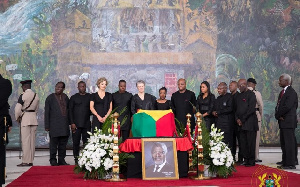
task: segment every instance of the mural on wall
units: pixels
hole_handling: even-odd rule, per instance
[[[39,0],[32,1],[25,0],[1,0],[0,5],[0,21],[2,26],[0,30],[0,58],[1,74],[12,81],[14,91],[10,99],[11,108],[13,109],[20,92],[19,80],[33,79],[33,88],[39,95],[40,99],[39,124],[37,138],[37,147],[47,147],[46,135],[43,124],[44,101],[49,94],[53,92],[55,83],[63,80],[66,84],[66,93],[70,96],[77,92],[77,82],[84,79],[87,83],[89,93],[97,90],[95,83],[98,78],[104,76],[109,79],[108,91],[113,92],[117,90],[118,81],[124,78],[127,82],[127,90],[133,93],[137,92],[135,85],[136,81],[141,79],[146,81],[146,91],[158,97],[158,89],[163,86],[168,87],[168,99],[177,89],[177,79],[183,77],[187,79],[187,88],[194,91],[198,96],[200,83],[204,80],[210,81],[214,90],[221,81],[229,82],[241,78],[254,77],[259,83],[257,88],[262,94],[266,103],[264,120],[262,130],[262,144],[271,144],[279,142],[278,128],[274,116],[274,107],[279,89],[277,81],[281,73],[286,72],[292,75],[294,79],[294,86],[299,93],[298,79],[300,68],[299,54],[300,50],[300,1],[292,0],[287,1],[271,0],[258,2],[251,0],[226,0],[222,1],[200,0]],[[11,147],[17,147],[19,138],[17,124],[11,134]]]

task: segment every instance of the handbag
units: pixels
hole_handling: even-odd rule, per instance
[[[16,121],[19,123],[21,123],[23,115],[25,114],[26,110],[30,107],[34,100],[36,96],[36,93],[35,93],[33,98],[29,105],[23,110],[22,111],[21,115],[18,117]]]

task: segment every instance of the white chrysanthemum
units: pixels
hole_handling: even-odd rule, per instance
[[[112,168],[113,162],[113,160],[109,158],[107,158],[104,160],[104,164],[105,170],[107,170],[111,168]]]

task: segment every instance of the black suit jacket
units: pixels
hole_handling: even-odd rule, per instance
[[[66,104],[66,115],[63,115],[59,104],[54,93],[52,93],[46,98],[45,105],[45,114],[44,112],[45,118],[45,129],[49,129],[50,135],[52,137],[69,136],[70,132],[68,116],[68,112],[69,100],[68,96],[63,93],[64,95],[65,100]]]
[[[275,117],[278,121],[279,125],[279,128],[283,129],[288,128],[296,128],[297,126],[297,115],[296,113],[298,105],[298,98],[297,94],[293,88],[291,87],[293,86],[289,86],[286,90],[281,99],[280,100],[280,95],[279,93],[278,101],[279,101],[278,105],[275,109]],[[279,120],[279,119],[281,117],[285,120]]]
[[[7,79],[4,79],[0,74],[0,85],[1,89],[0,96],[0,116],[4,116],[9,115],[9,109],[10,107],[8,103],[9,96],[11,95],[12,91],[12,86],[11,82]]]
[[[243,92],[238,95],[237,96],[235,102],[236,107],[235,105],[236,110],[235,115],[235,120],[240,119],[242,123],[241,129],[243,130],[252,131],[257,131],[258,129],[258,121],[257,119],[255,106],[256,104],[256,97],[254,93],[252,91],[248,90],[244,92]]]

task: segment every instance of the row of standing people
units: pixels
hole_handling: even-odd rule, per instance
[[[210,91],[209,83],[205,81],[200,85],[201,93],[197,99],[197,107],[203,115],[208,129],[210,128],[211,124],[215,123],[218,128],[224,132],[224,142],[228,144],[231,149],[232,153],[235,159],[237,143],[239,148],[238,163],[249,167],[255,165],[255,162],[263,162],[259,157],[259,149],[260,137],[263,113],[263,100],[260,92],[255,89],[257,83],[255,79],[250,78],[246,81],[245,79],[241,79],[237,82],[233,80],[228,87],[231,93],[227,93],[227,85],[223,82],[218,85],[218,92],[219,96],[216,98]],[[295,165],[298,165],[298,153],[297,142],[295,134],[295,128],[297,128],[297,119],[298,97],[296,92],[292,87],[292,80],[290,75],[286,74],[282,74],[279,78],[279,86],[283,88],[279,95],[275,111],[275,117],[278,121],[280,132],[280,143],[282,151],[282,160],[276,163],[280,169],[296,169]],[[236,91],[238,87],[240,92]]]
[[[186,89],[186,82],[183,78],[178,80],[178,91],[172,94],[171,101],[165,99],[167,90],[163,88],[159,90],[160,99],[156,100],[154,96],[145,93],[145,81],[138,81],[136,85],[139,93],[133,96],[131,93],[126,92],[126,83],[123,79],[119,83],[119,91],[112,94],[105,91],[108,81],[104,78],[100,78],[96,83],[100,91],[92,94],[86,93],[86,84],[82,81],[78,83],[78,93],[74,95],[69,99],[67,95],[63,93],[66,85],[62,82],[58,82],[55,87],[55,93],[49,95],[46,100],[45,105],[45,130],[49,131],[50,139],[50,164],[54,166],[59,165],[65,165],[66,147],[69,135],[69,125],[71,125],[72,136],[73,140],[73,152],[76,163],[79,152],[80,139],[85,144],[88,138],[87,132],[96,128],[101,129],[102,125],[111,112],[114,107],[119,114],[126,106],[119,119],[121,122],[126,117],[121,129],[123,140],[127,139],[129,135],[131,124],[130,117],[140,109],[150,110],[161,109],[172,109],[176,117],[181,124],[186,124],[186,113],[195,114],[195,106],[198,111],[203,114],[206,125],[209,130],[212,123],[216,123],[216,126],[224,132],[224,140],[234,152],[233,140],[235,139],[232,134],[240,134],[233,130],[237,128],[234,124],[234,109],[233,98],[227,91],[227,87],[226,83],[220,83],[218,87],[218,92],[220,96],[215,100],[215,96],[210,91],[210,86],[208,82],[204,81],[200,87],[201,91],[196,101],[195,93]],[[39,103],[39,98],[31,89],[31,81],[21,81],[22,87],[24,92],[20,97],[15,109],[15,115],[16,119],[20,116],[24,117],[21,123],[22,144],[23,156],[22,163],[17,166],[32,166],[34,157],[35,146],[35,137],[37,125],[36,114]],[[191,123],[192,132],[195,127],[195,121],[192,114]],[[90,118],[91,112],[93,115],[92,123],[90,123]],[[236,82],[230,83],[234,85],[236,94]],[[58,151],[58,160],[55,158]]]
[[[216,98],[214,94],[211,93],[210,88],[210,84],[206,81],[202,82],[200,86],[201,93],[197,99],[197,108],[202,115],[203,115],[206,127],[210,132],[211,126],[213,124],[224,133],[224,143],[228,144],[235,161],[237,142],[239,147],[238,162],[250,167],[255,165],[255,161],[259,163],[259,151],[255,151],[256,146],[259,147],[259,136],[256,134],[260,134],[259,129],[259,122],[261,122],[261,117],[263,109],[263,104],[261,96],[259,92],[255,90],[256,80],[250,77],[247,81],[241,78],[238,82],[232,81],[229,86],[230,93],[227,92],[228,87],[226,83],[222,82],[218,85],[217,89],[219,96]],[[239,87],[240,92],[236,91]]]
[[[46,100],[45,107],[45,130],[49,131],[50,139],[50,165],[65,165],[66,147],[69,135],[69,124],[71,126],[73,141],[73,150],[75,161],[79,154],[79,146],[81,138],[85,144],[88,137],[87,131],[91,129],[100,128],[112,110],[112,108],[117,108],[116,111],[120,113],[122,109],[126,106],[127,108],[120,117],[121,122],[127,115],[127,119],[121,128],[123,140],[129,136],[131,122],[128,116],[132,116],[138,109],[165,109],[172,108],[176,118],[183,124],[186,124],[186,113],[195,113],[195,107],[202,113],[208,129],[213,122],[224,132],[224,142],[228,144],[232,150],[234,157],[236,152],[236,146],[235,139],[239,141],[239,161],[244,161],[244,165],[251,166],[255,164],[255,160],[259,161],[258,155],[259,151],[255,151],[255,143],[257,150],[259,145],[259,132],[261,123],[262,109],[262,105],[257,98],[255,88],[256,83],[254,79],[248,79],[248,83],[244,78],[237,82],[231,82],[230,86],[231,96],[227,91],[227,87],[226,83],[220,83],[218,87],[218,92],[220,96],[217,99],[210,91],[210,86],[208,82],[204,81],[200,87],[201,91],[197,99],[192,91],[186,89],[186,82],[183,78],[178,80],[178,91],[172,94],[171,101],[165,100],[166,92],[165,88],[160,89],[160,99],[156,100],[154,96],[145,93],[145,85],[144,81],[137,81],[137,86],[139,93],[133,96],[131,93],[126,92],[126,82],[122,80],[119,83],[119,91],[112,94],[105,91],[108,82],[105,78],[101,78],[96,82],[99,88],[98,92],[91,95],[85,92],[86,86],[84,82],[79,82],[78,87],[79,93],[72,96],[69,100],[67,95],[63,93],[66,85],[62,82],[58,82],[55,87],[55,93],[49,95]],[[23,158],[22,163],[17,166],[33,166],[36,125],[37,127],[36,116],[39,101],[38,97],[31,89],[31,81],[21,81],[24,93],[20,97],[15,109],[16,119],[22,115],[23,119],[21,123]],[[192,114],[191,125],[192,131],[195,126],[194,117]],[[90,111],[93,115],[92,125],[90,122]],[[55,158],[58,150],[58,160]],[[239,86],[240,94],[236,91]],[[249,90],[253,87],[254,91]]]

